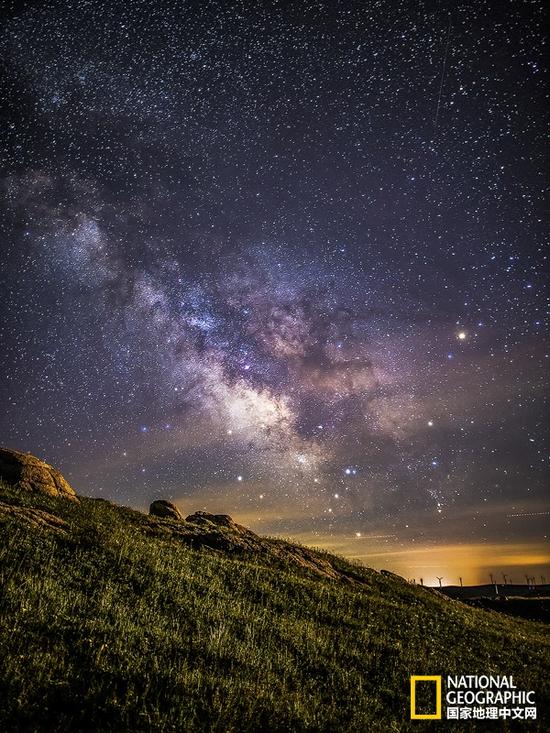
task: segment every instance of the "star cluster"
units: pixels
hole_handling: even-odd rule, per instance
[[[410,549],[519,547],[505,568],[543,566],[549,452],[543,412],[548,395],[548,297],[545,289],[544,144],[547,116],[542,3],[323,2],[170,2],[69,0],[53,4],[9,3],[1,46],[3,250],[1,443],[36,453],[59,466],[79,491],[145,507],[151,499],[171,497],[186,508],[227,511],[259,531],[295,537],[366,559],[384,554],[382,562],[412,575],[432,572],[410,558]],[[470,574],[482,574],[482,550]]]

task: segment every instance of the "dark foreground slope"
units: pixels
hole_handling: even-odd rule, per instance
[[[408,722],[408,687],[410,674],[513,674],[522,688],[536,689],[541,716],[549,677],[547,627],[475,608],[332,556],[242,533],[240,528],[195,524],[151,517],[104,501],[81,498],[80,502],[18,491],[3,485],[0,494],[0,580],[3,590],[0,602],[0,731],[224,731],[336,731],[517,730],[510,722],[448,723]],[[522,730],[550,730],[544,719],[520,726]]]

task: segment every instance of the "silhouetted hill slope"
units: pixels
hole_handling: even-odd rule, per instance
[[[3,590],[0,602],[0,731],[224,731],[381,731],[425,730],[426,723],[409,721],[408,687],[410,674],[513,674],[521,687],[536,690],[540,717],[550,678],[547,627],[470,607],[391,575],[385,575],[334,556],[278,540],[263,538],[219,515],[193,515],[186,520],[147,515],[101,500],[82,497],[75,501],[0,484],[0,579]],[[513,721],[482,721],[483,730],[513,731]],[[477,730],[476,722],[456,721],[451,725],[454,731]],[[524,729],[545,730],[550,726],[541,718]]]

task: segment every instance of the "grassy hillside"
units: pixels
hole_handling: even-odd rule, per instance
[[[0,731],[235,731],[397,731],[437,729],[514,731],[513,723],[426,723],[408,720],[408,687],[410,674],[496,673],[513,674],[522,688],[536,689],[540,716],[550,677],[547,627],[463,605],[431,591],[318,552],[316,563],[300,562],[300,549],[267,539],[264,553],[231,542],[230,530],[218,529],[221,551],[204,546],[183,523],[179,535],[173,521],[156,519],[100,500],[81,499],[80,503],[19,492],[2,485],[0,493],[0,580],[3,590],[0,602]],[[526,730],[549,730],[550,726],[541,720],[521,727]]]

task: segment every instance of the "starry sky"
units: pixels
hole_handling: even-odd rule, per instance
[[[146,509],[151,500],[171,497],[184,513],[200,509],[228,513],[260,533],[290,537],[430,582],[486,581],[489,571],[523,581],[525,573],[549,575],[548,530],[548,317],[544,150],[550,104],[544,64],[543,3],[537,0],[288,2],[66,0],[62,2],[8,2],[0,43],[2,252],[0,444],[37,454],[62,470],[78,492]]]

